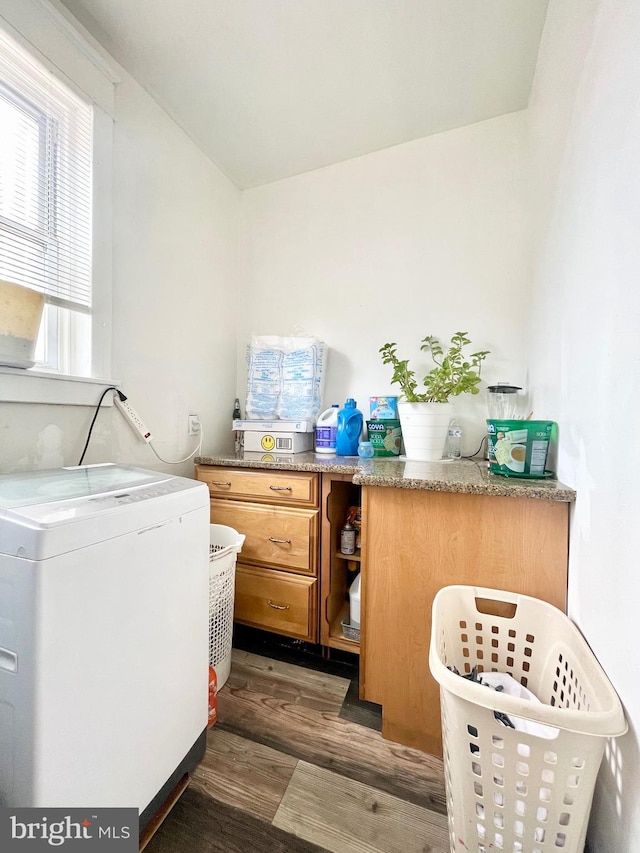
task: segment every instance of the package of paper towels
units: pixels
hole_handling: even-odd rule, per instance
[[[315,419],[321,410],[327,347],[325,343],[312,337],[253,336],[247,349],[248,373],[247,377],[246,418],[251,419]]]

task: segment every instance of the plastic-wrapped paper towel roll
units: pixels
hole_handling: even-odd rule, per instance
[[[315,419],[321,410],[327,347],[325,343],[312,337],[253,336],[248,347],[248,366],[246,416],[251,419]]]
[[[281,385],[282,361],[282,353],[275,347],[259,342],[264,339],[254,337],[251,344],[247,348],[248,372],[247,380],[246,413],[246,419],[275,419],[277,411]]]

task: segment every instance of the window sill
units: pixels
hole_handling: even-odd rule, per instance
[[[115,381],[57,374],[39,371],[0,366],[0,402],[66,405],[97,406],[100,396],[107,387],[118,385]],[[102,404],[104,406],[113,406],[112,395],[106,395]]]

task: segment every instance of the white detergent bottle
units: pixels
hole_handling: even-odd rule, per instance
[[[318,416],[315,433],[315,452],[320,453],[335,454],[339,405],[334,403],[331,408],[325,410]]]

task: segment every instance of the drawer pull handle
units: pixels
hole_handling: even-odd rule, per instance
[[[291,491],[293,487],[287,486],[276,486],[272,485],[269,487],[271,490],[278,491]]]
[[[290,605],[281,605],[275,604],[270,600],[268,600],[268,605],[272,608],[278,610],[286,610],[290,609]]]
[[[211,485],[215,486],[224,487],[231,487],[231,482],[217,481],[211,481]]]
[[[278,544],[291,544],[291,540],[289,539],[282,539],[273,537],[269,536],[271,537],[268,537],[271,542]]]

